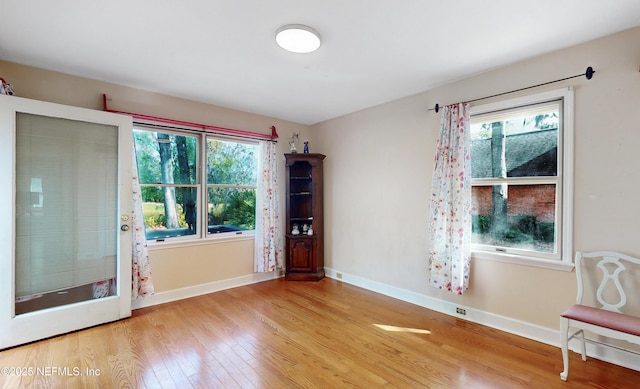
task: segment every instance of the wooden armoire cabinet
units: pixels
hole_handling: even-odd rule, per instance
[[[314,153],[285,153],[286,165],[286,232],[285,236],[286,264],[285,280],[317,281],[325,277],[324,266],[324,235],[323,212],[323,162],[325,155]]]

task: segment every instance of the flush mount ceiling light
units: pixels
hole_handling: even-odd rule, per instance
[[[279,28],[276,32],[276,41],[280,47],[288,51],[296,53],[309,53],[318,49],[321,44],[320,37],[317,31],[305,25],[291,24]]]

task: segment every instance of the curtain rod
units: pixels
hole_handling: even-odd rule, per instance
[[[201,129],[206,132],[243,137],[253,139],[276,141],[279,137],[275,126],[270,127],[271,131],[271,135],[248,131],[232,129],[208,125],[189,122],[152,116],[109,109],[107,105],[107,98],[106,94],[103,94],[103,111],[107,112],[123,114],[131,116],[136,119],[148,120],[163,123],[196,128]]]
[[[583,76],[584,75],[588,81],[590,80],[595,72],[591,66],[588,66],[585,73],[567,77],[560,79],[526,87],[501,93],[483,97],[467,101],[469,103],[491,98],[500,96],[521,91],[538,87],[571,79]],[[437,114],[442,106],[436,103],[434,107],[427,110],[431,111],[435,111]]]

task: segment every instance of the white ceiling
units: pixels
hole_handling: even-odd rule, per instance
[[[121,0],[100,1],[80,0],[0,0],[0,59],[62,72],[306,124],[312,124],[424,91],[441,84],[640,25],[640,0],[455,0]],[[293,54],[278,48],[274,39],[276,29],[286,24],[306,24],[319,31],[323,42],[319,51],[309,54]]]

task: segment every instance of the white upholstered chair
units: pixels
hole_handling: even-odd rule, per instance
[[[568,341],[577,338],[581,344],[582,360],[586,361],[586,342],[614,348],[640,357],[640,352],[621,346],[616,342],[611,342],[611,339],[619,339],[640,345],[640,265],[640,259],[612,251],[602,251],[587,253],[577,252],[575,258],[578,291],[576,303],[560,315],[561,344],[564,368],[560,376],[563,381],[567,379],[569,366],[568,351]]]

